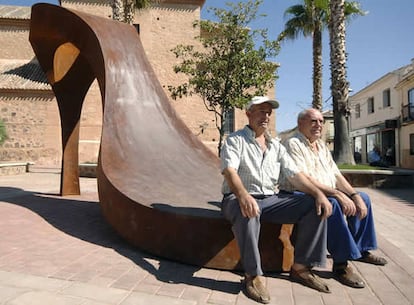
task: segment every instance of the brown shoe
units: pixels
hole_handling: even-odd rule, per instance
[[[261,303],[266,304],[270,302],[270,296],[267,290],[263,284],[262,283],[259,276],[252,276],[246,275],[245,279],[244,280],[245,288],[245,292],[248,297],[256,301]]]
[[[291,269],[290,272],[290,277],[291,279],[304,285],[317,290],[321,292],[327,293],[331,293],[329,288],[327,284],[322,281],[319,277],[312,272],[311,268],[302,268],[304,269],[297,270]]]
[[[383,266],[387,264],[388,263],[386,259],[382,257],[375,255],[367,251],[363,253],[361,258],[357,259],[357,261],[363,262],[371,264]]]
[[[350,287],[355,288],[364,288],[365,284],[361,277],[358,274],[354,273],[353,269],[349,266],[346,264],[337,264],[339,265],[334,264],[333,271],[334,274],[336,279],[343,284]]]

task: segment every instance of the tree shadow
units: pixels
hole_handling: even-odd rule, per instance
[[[378,190],[388,195],[393,197],[398,198],[398,201],[409,206],[413,206],[414,208],[414,188],[383,188],[385,189],[380,189]]]
[[[8,203],[17,205],[28,209],[40,216],[57,229],[76,238],[101,246],[113,249],[121,255],[129,259],[146,271],[153,275],[160,281],[168,283],[179,283],[211,289],[232,294],[239,294],[241,287],[240,282],[235,282],[223,280],[218,280],[204,277],[194,276],[201,268],[197,266],[188,265],[173,261],[157,257],[142,251],[129,244],[108,224],[104,218],[98,201],[78,200],[72,198],[60,197],[55,194],[29,192],[18,188],[0,187],[0,200]],[[154,259],[159,261],[159,268],[155,267],[146,260]]]

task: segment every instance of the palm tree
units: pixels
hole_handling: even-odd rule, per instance
[[[297,39],[301,34],[305,37],[311,36],[313,39],[312,44],[313,42],[313,92],[312,107],[322,111],[322,99],[322,32],[327,26],[329,18],[329,0],[303,0],[302,4],[294,5],[286,9],[285,14],[284,12],[285,17],[292,16],[292,18],[287,21],[284,29],[279,36],[278,40],[281,41],[287,39]],[[357,2],[345,2],[345,15],[348,19],[355,16],[366,14],[359,7]]]
[[[313,36],[313,94],[312,107],[321,110],[322,108],[322,31],[326,24],[327,0],[321,0],[317,1],[311,0],[303,0],[302,4],[293,5],[285,10],[284,17],[291,16],[293,17],[287,21],[284,29],[280,34],[278,40],[280,41],[288,39],[292,40],[297,39],[301,34],[305,37]]]
[[[355,164],[350,142],[347,117],[349,116],[350,112],[348,104],[349,84],[346,73],[346,55],[345,40],[346,36],[345,13],[345,0],[330,0],[330,13],[329,26],[330,48],[331,80],[332,82],[331,87],[333,103],[334,125],[335,132],[334,141],[334,159],[339,164]]]
[[[150,6],[152,2],[156,2],[157,1],[147,0],[112,0],[113,19],[116,20],[130,24],[132,24],[134,19],[135,12],[135,8],[139,9],[146,8]]]

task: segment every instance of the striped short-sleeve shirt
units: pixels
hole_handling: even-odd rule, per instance
[[[244,128],[229,135],[226,140],[221,151],[221,167],[222,171],[226,168],[230,167],[236,170],[244,186],[249,193],[255,195],[270,195],[274,194],[279,181],[280,174],[283,173],[284,176],[294,176],[299,171],[285,149],[278,140],[270,138],[270,135],[266,135],[266,142],[267,148],[264,153],[255,139],[255,133],[249,126],[245,126]],[[222,188],[223,194],[232,193],[225,179]]]
[[[298,132],[283,143],[292,159],[293,159],[298,169],[323,184],[335,188],[336,186],[336,176],[340,175],[340,171],[333,159],[330,151],[325,143],[321,140],[316,140],[317,150],[313,150],[309,141],[302,133]],[[293,191],[294,187],[287,180],[282,178],[280,185],[281,190]]]

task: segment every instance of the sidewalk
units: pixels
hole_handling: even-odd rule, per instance
[[[240,290],[240,275],[232,272],[208,269],[185,265],[151,256],[134,248],[122,240],[103,219],[98,202],[95,178],[81,178],[81,196],[58,197],[60,173],[43,171],[11,176],[0,176],[0,305],[64,305],[164,305],[206,304],[231,305],[257,304],[246,297]],[[267,285],[272,296],[271,304],[292,305],[352,305],[397,305],[414,304],[414,189],[395,189],[389,190],[359,189],[368,192],[372,198],[379,245],[377,253],[386,257],[389,262],[386,266],[380,267],[357,262],[352,263],[368,284],[365,289],[354,289],[343,286],[330,277],[329,266],[318,274],[325,278],[332,290],[332,294],[323,294],[288,280],[288,273],[267,275]]]

